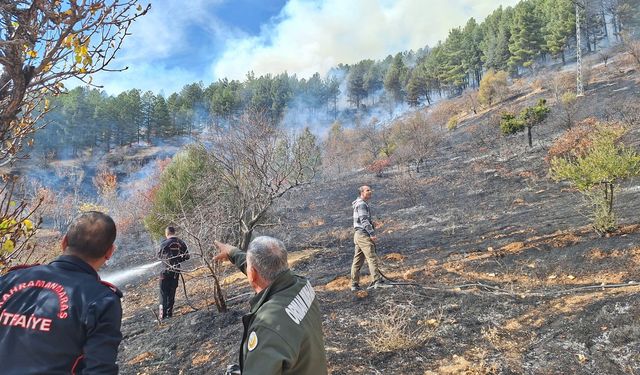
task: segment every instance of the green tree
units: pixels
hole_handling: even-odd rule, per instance
[[[527,129],[527,135],[529,147],[532,147],[532,136],[531,129],[535,126],[543,122],[547,117],[551,109],[546,105],[546,100],[541,98],[535,106],[528,107],[523,110],[520,115]]]
[[[364,85],[365,65],[360,63],[356,64],[350,68],[348,77],[347,86],[347,92],[349,97],[349,101],[353,104],[356,109],[358,109],[361,107],[361,103],[366,96],[367,92]]]
[[[616,221],[614,210],[614,191],[619,182],[630,177],[640,175],[640,156],[632,149],[618,143],[618,139],[624,134],[624,128],[603,125],[599,125],[595,132],[590,133],[590,146],[583,151],[575,150],[563,156],[556,157],[551,160],[550,172],[553,179],[557,181],[566,180],[583,193],[593,207],[592,224],[595,230],[601,234],[609,232],[615,229]]]
[[[154,116],[154,105],[156,98],[152,91],[146,91],[141,98],[141,118],[143,130],[147,143],[151,143],[152,134],[157,135],[159,130],[156,128],[156,124],[153,118]]]
[[[349,70],[349,75],[347,78],[347,93],[349,96],[349,101],[356,109],[360,108],[364,99],[367,95],[367,91],[364,85],[364,76],[367,71],[367,65],[361,61],[361,62],[352,66]]]
[[[509,69],[513,74],[517,75],[520,67],[532,69],[535,61],[543,52],[544,40],[542,30],[542,22],[537,8],[532,0],[528,0],[520,2],[514,11],[514,16],[511,28],[511,37],[509,43],[509,49],[511,56],[508,62]]]
[[[565,62],[565,51],[569,39],[575,37],[575,6],[573,0],[545,0],[544,5],[544,12],[546,21],[546,25],[544,28],[546,48],[553,57],[560,57],[564,66]]]
[[[208,155],[206,150],[200,144],[188,147],[174,156],[171,162],[161,174],[157,189],[153,197],[151,208],[144,220],[145,228],[156,238],[162,237],[166,226],[178,220],[184,212],[190,212],[195,206],[201,202],[197,193],[197,187],[209,171]]]
[[[383,73],[381,64],[377,63],[372,63],[364,75],[363,87],[369,97],[375,97],[373,94],[380,90],[384,87],[383,82]]]
[[[101,102],[96,108],[95,115],[95,120],[97,128],[100,129],[100,139],[106,153],[111,150],[112,144],[114,140],[114,132],[116,132],[116,124],[118,117],[119,109],[115,99],[110,96],[105,98]]]
[[[413,107],[419,105],[421,97],[427,96],[427,82],[422,69],[418,67],[412,71],[407,85],[406,92],[406,99],[408,104]]]
[[[536,105],[523,109],[517,117],[515,114],[508,112],[503,112],[501,115],[500,125],[502,133],[507,135],[514,134],[527,129],[527,137],[529,146],[532,147],[532,138],[531,129],[535,126],[543,122],[547,117],[550,110],[546,104],[546,100],[540,99]]]
[[[328,97],[327,106],[327,111],[333,111],[334,119],[337,117],[337,105],[339,96],[341,92],[340,89],[340,81],[335,77],[330,77],[325,80],[325,84],[327,88],[327,99]]]
[[[215,88],[211,97],[211,111],[218,117],[229,121],[240,109],[242,105],[240,91],[241,93],[241,86],[240,82],[234,80],[230,81],[225,78],[216,83]]]
[[[325,107],[329,98],[327,88],[319,73],[315,73],[309,80],[305,82],[300,82],[304,87],[302,91],[303,100],[306,106],[310,110],[315,113],[315,111]]]
[[[139,125],[141,109],[141,101],[138,89],[134,89],[127,92],[123,92],[117,96],[115,105],[120,109],[117,114],[116,125],[117,143],[120,145],[135,143],[139,137],[140,128]]]
[[[431,91],[435,91],[442,96],[442,82],[444,75],[444,71],[445,57],[444,50],[441,44],[439,44],[431,50],[417,68],[421,69],[426,82],[427,92],[426,99],[430,105],[430,98],[429,94]]]
[[[403,101],[405,93],[404,92],[405,83],[408,72],[403,60],[402,54],[400,52],[394,56],[391,64],[385,75],[384,82],[384,87],[387,92],[397,104]]]
[[[168,137],[176,134],[171,122],[171,117],[167,105],[166,101],[163,96],[159,95],[155,97],[153,104],[150,123],[152,128],[157,130],[159,136],[164,137]]]
[[[292,98],[292,90],[291,83],[292,79],[286,72],[276,76],[273,81],[271,87],[271,100],[272,104],[270,110],[271,115],[274,122],[279,121],[283,115]]]
[[[489,15],[481,25],[483,36],[482,42],[480,44],[483,56],[484,67],[489,69],[500,70],[507,70],[507,65],[511,54],[509,50],[509,41],[511,37],[511,26],[513,15],[513,8],[509,7],[505,9],[499,7],[493,13]]]
[[[444,75],[440,77],[452,93],[460,94],[467,85],[468,83],[467,74],[464,63],[465,51],[465,38],[460,28],[455,28],[450,31],[444,44],[445,64],[443,67]]]
[[[464,70],[469,76],[473,77],[473,82],[476,87],[479,86],[482,75],[482,70],[483,66],[481,45],[483,38],[482,30],[477,23],[474,18],[470,18],[463,30],[463,39],[462,46],[463,54],[462,61]]]

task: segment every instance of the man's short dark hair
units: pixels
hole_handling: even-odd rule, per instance
[[[67,246],[66,250],[77,255],[84,256],[91,259],[98,259],[104,256],[115,240],[116,236],[116,225],[111,217],[103,213],[96,211],[89,211],[80,215],[72,222],[67,231]]]
[[[168,226],[165,231],[166,234],[169,235],[174,235],[176,234],[176,230],[175,227],[171,226]]]

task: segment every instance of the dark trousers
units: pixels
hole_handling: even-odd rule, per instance
[[[160,277],[160,319],[164,319],[172,316],[175,299],[175,296],[178,285],[179,279],[179,274],[172,272],[164,272]]]

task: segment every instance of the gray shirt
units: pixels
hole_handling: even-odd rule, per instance
[[[353,227],[364,231],[370,236],[375,236],[375,232],[369,206],[362,198],[358,198],[352,202],[353,212]]]

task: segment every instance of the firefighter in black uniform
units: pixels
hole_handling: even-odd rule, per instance
[[[0,373],[8,375],[49,374],[117,374],[118,368],[116,362],[118,347],[122,338],[120,329],[122,316],[121,301],[122,293],[112,285],[100,281],[97,271],[112,255],[115,248],[116,226],[112,219],[103,213],[92,211],[81,215],[72,223],[62,241],[63,255],[47,265],[17,266],[0,278]]]
[[[180,274],[180,264],[190,258],[186,244],[176,236],[176,231],[174,227],[170,226],[165,229],[165,235],[166,239],[160,244],[160,249],[158,252],[158,258],[162,261],[164,268],[160,276],[160,304],[159,309],[160,319],[164,319],[172,317],[176,291],[178,286]]]

